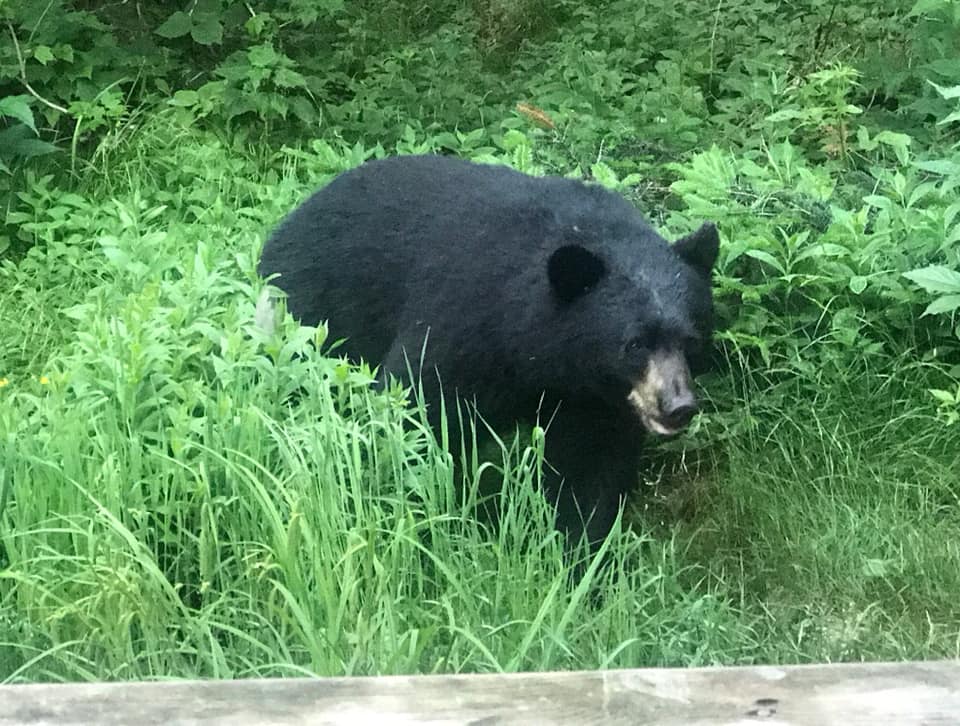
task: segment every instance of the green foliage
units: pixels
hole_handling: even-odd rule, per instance
[[[609,546],[614,561],[607,571],[587,562],[585,580],[573,582],[545,502],[533,485],[542,456],[542,430],[524,442],[504,440],[492,462],[474,462],[467,470],[471,483],[460,493],[453,489],[451,459],[426,430],[423,409],[408,406],[405,390],[372,391],[372,372],[325,355],[325,329],[304,328],[271,310],[253,270],[257,236],[272,213],[231,177],[255,166],[231,167],[227,154],[172,123],[169,129],[153,128],[143,143],[152,148],[165,137],[178,143],[167,162],[189,175],[214,162],[222,177],[206,183],[212,198],[178,199],[159,187],[125,191],[99,207],[70,197],[71,215],[47,211],[50,179],[34,181],[35,217],[23,224],[47,242],[33,247],[19,266],[5,265],[0,305],[6,335],[0,391],[0,612],[0,672],[5,680],[159,677],[175,673],[220,677],[263,675],[507,670],[619,665],[639,662],[704,663],[739,648],[729,634],[750,632],[735,610],[708,591],[690,594],[681,584],[676,549],[667,541],[649,561],[650,540],[618,532]],[[43,345],[48,356],[18,360],[16,350],[35,333],[23,304],[52,308],[58,302],[59,333]],[[475,515],[479,479],[485,471],[502,480],[503,525],[495,537]],[[299,173],[328,176],[376,152],[319,144]],[[299,185],[289,178],[272,186],[252,185],[285,209],[293,204]],[[61,273],[31,288],[45,265]],[[605,605],[590,602],[597,587],[609,593]]]
[[[28,102],[28,97],[20,95],[0,98],[0,124],[4,118],[15,120],[6,128],[0,129],[0,174],[4,178],[0,182],[0,191],[7,191],[11,188],[10,178],[14,173],[11,167],[20,162],[55,151],[56,147],[49,143],[38,139],[34,116]],[[0,256],[10,245],[8,237],[0,234]]]
[[[926,308],[923,314],[928,315],[950,313],[960,308],[960,272],[941,266],[931,266],[904,273],[904,276],[916,283],[929,293],[941,294]]]
[[[957,149],[960,16],[953,0],[730,4],[619,0],[444,0],[114,3],[8,0],[0,6],[0,133],[0,652],[0,677],[9,680],[430,672],[906,657],[956,657],[960,560],[956,478],[960,445],[960,160]],[[433,440],[409,391],[371,391],[372,371],[339,361],[320,328],[302,329],[272,306],[253,268],[264,233],[315,186],[372,157],[426,152],[450,153],[528,171],[584,177],[628,196],[671,238],[714,219],[723,239],[716,280],[720,348],[715,374],[705,379],[709,409],[686,435],[653,448],[626,527],[607,542],[608,569],[585,563],[586,580],[572,580],[536,485],[544,430],[503,438],[470,463],[464,488],[453,488],[451,454]],[[502,481],[503,528],[494,534],[474,515],[480,479]]]
[[[906,91],[905,108],[919,119],[943,118],[948,105],[931,92],[930,82],[954,82],[960,75],[960,46],[958,42],[957,31],[960,26],[960,15],[953,0],[917,0],[903,19],[907,25],[909,43],[904,47],[907,63],[892,62],[889,53],[886,58],[881,57],[882,47],[878,42],[872,62],[881,67],[878,74],[883,83],[885,94],[891,96]],[[897,44],[887,42],[886,47],[891,50]]]
[[[960,384],[957,384],[957,388],[953,391],[941,389],[930,389],[929,392],[938,403],[937,412],[938,416],[946,425],[951,426],[960,422]]]
[[[778,109],[764,120],[774,128],[784,128],[790,135],[799,131],[812,132],[820,140],[821,150],[829,155],[845,159],[849,153],[850,119],[862,113],[862,109],[848,101],[859,74],[855,68],[842,65],[810,73],[799,85],[786,89],[778,104]]]

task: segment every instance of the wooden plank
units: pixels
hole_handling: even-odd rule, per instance
[[[869,724],[960,724],[960,662],[944,662],[684,669],[640,669],[615,671],[481,675],[349,678],[0,686],[0,724],[79,726],[229,725],[364,724],[658,724],[691,726],[725,724],[813,725],[818,726]]]

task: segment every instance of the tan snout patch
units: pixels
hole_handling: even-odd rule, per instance
[[[670,435],[678,432],[683,427],[672,427],[664,421],[664,413],[661,409],[661,401],[665,399],[663,394],[683,390],[689,391],[692,387],[692,378],[684,356],[676,351],[656,351],[649,360],[645,374],[634,386],[628,396],[628,400],[639,416],[645,428],[652,432],[664,435]]]

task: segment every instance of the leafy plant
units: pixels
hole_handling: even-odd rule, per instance
[[[957,157],[958,18],[953,0],[838,2],[567,0],[280,0],[270,3],[193,0],[179,4],[7,0],[0,8],[0,193],[5,251],[0,274],[0,679],[19,680],[466,671],[957,656],[960,580],[956,472],[960,466],[957,301],[960,266],[960,161]],[[718,222],[723,243],[716,277],[719,349],[714,374],[704,378],[705,412],[684,436],[647,447],[642,483],[607,551],[608,567],[571,579],[536,483],[544,431],[496,441],[467,465],[471,487],[452,488],[452,452],[437,446],[407,390],[371,391],[372,371],[330,355],[323,329],[303,329],[273,306],[254,270],[259,246],[270,227],[316,186],[363,161],[393,153],[446,153],[602,183],[634,201],[666,236],[677,237],[707,219]],[[490,476],[502,483],[503,529],[493,533],[475,516],[473,483]]]
[[[11,174],[10,164],[19,159],[24,160],[56,151],[56,146],[36,138],[38,134],[33,113],[29,104],[29,97],[24,95],[0,97],[0,118],[12,119],[16,122],[0,130],[0,173]]]
[[[862,112],[862,108],[848,101],[859,75],[857,69],[841,64],[810,73],[803,81],[792,87],[788,87],[784,90],[781,107],[764,120],[774,128],[781,126],[790,133],[803,132],[803,138],[813,140],[821,151],[830,157],[846,159],[850,150],[850,119]]]
[[[24,95],[0,97],[0,176],[0,193],[10,190],[22,177],[17,166],[30,159],[57,151],[56,146],[37,138],[38,134],[33,113],[29,104],[29,97]],[[11,246],[11,239],[5,234],[0,233],[0,259]],[[4,128],[2,127],[5,120],[11,122]]]
[[[952,391],[944,389],[929,389],[929,392],[937,402],[937,416],[948,426],[952,426],[960,422],[960,383],[958,383],[956,389]]]
[[[960,308],[960,272],[938,265],[936,265],[905,272],[904,276],[922,287],[926,292],[938,295],[924,310],[923,315],[931,315],[952,313]]]

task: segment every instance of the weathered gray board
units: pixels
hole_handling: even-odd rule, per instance
[[[815,726],[866,724],[960,724],[960,662],[947,662],[684,669],[643,669],[618,671],[439,676],[5,686],[0,688],[0,724],[111,726],[126,724],[141,726],[185,724],[233,726],[307,724],[340,724],[385,726],[389,724],[683,724],[801,724]]]

